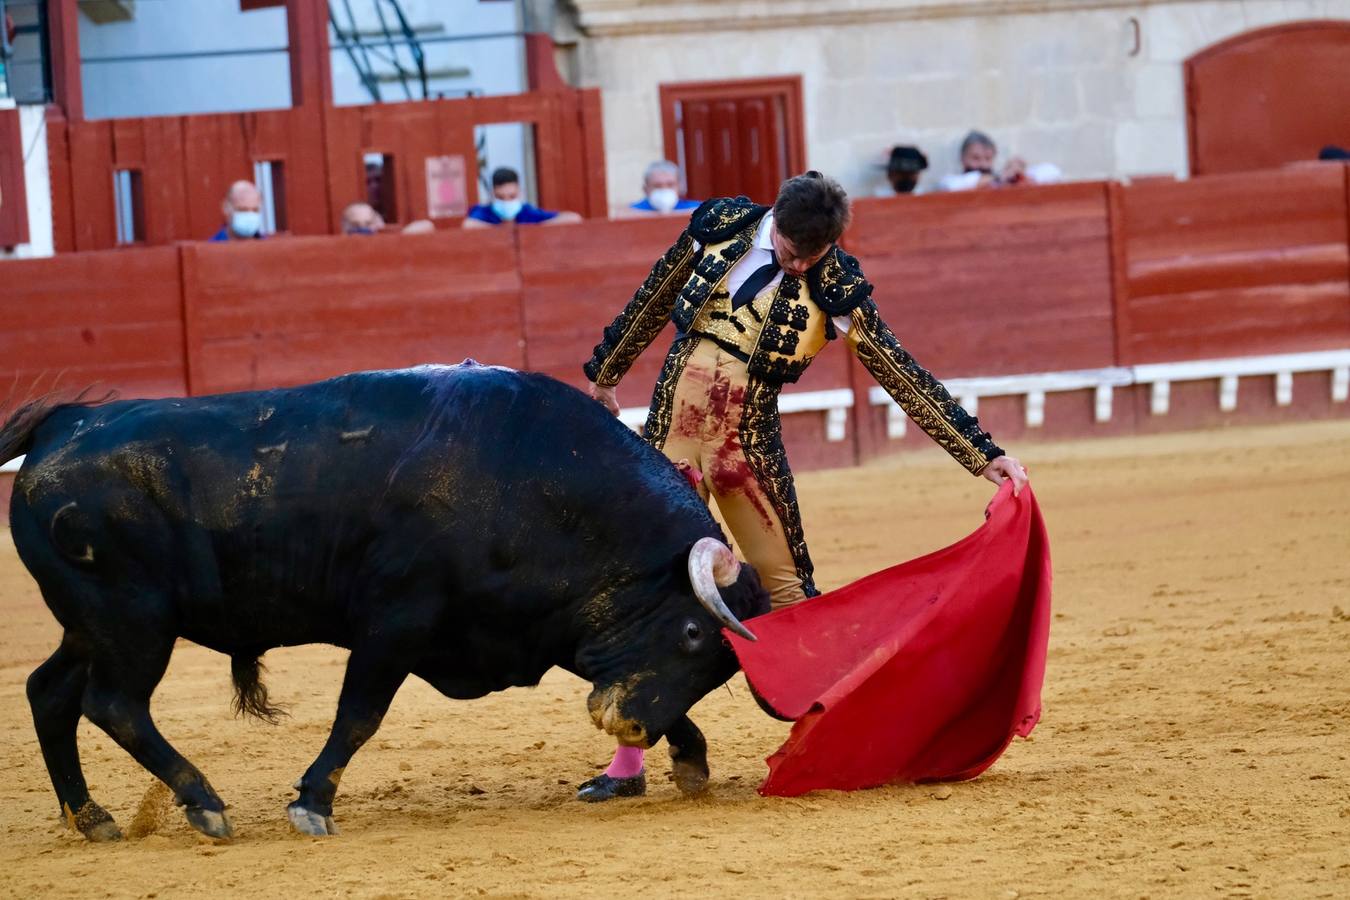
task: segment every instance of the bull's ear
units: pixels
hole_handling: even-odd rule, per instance
[[[751,564],[745,563],[740,568],[737,584],[722,594],[738,617],[744,620],[768,613],[771,608],[770,595],[761,583],[758,574]]]

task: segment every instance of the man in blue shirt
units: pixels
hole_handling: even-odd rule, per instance
[[[676,164],[668,160],[660,160],[650,164],[644,172],[643,184],[644,198],[629,205],[631,210],[651,214],[661,214],[695,209],[700,205],[699,201],[689,199],[682,196],[683,181],[680,169]]]
[[[256,239],[264,237],[261,231],[262,220],[261,207],[262,197],[256,186],[248,181],[243,180],[233,183],[221,205],[225,223],[219,231],[208,240],[212,242],[221,242],[245,239]]]
[[[518,173],[513,169],[502,167],[493,171],[491,179],[493,198],[491,204],[477,204],[470,209],[463,223],[464,228],[480,228],[508,223],[523,224],[561,224],[581,221],[581,215],[570,211],[551,211],[538,208],[521,199],[520,179]]]

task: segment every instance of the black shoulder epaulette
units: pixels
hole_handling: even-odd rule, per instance
[[[769,211],[771,207],[757,204],[743,195],[733,198],[715,198],[703,202],[691,215],[689,233],[703,245],[727,240],[742,229],[752,220],[757,220]]]
[[[873,286],[865,279],[859,262],[836,245],[814,266],[807,272],[807,280],[813,301],[830,316],[846,315],[871,295]]]

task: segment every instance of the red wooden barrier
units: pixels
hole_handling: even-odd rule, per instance
[[[111,252],[3,262],[3,315],[0,319],[0,389],[13,401],[58,387],[73,394],[88,386],[117,389],[124,397],[182,395],[186,389],[178,252],[172,247],[126,253]],[[12,410],[13,402],[4,402],[0,409]]]
[[[686,217],[667,217],[596,222],[580,227],[518,228],[518,234],[528,367],[584,388],[586,382],[581,368],[600,339],[602,330],[627,303],[655,263],[681,233]],[[646,404],[674,331],[669,325],[623,380],[620,400],[626,407]]]
[[[430,363],[456,363],[471,356],[483,362],[519,367],[524,364],[519,281],[513,237],[506,229],[387,237],[281,239],[243,243],[182,245],[184,302],[191,393],[199,394],[297,384],[356,370]]]
[[[860,259],[883,317],[918,361],[941,379],[959,377],[1109,367],[1115,360],[1106,184],[1088,183],[926,196],[860,200],[854,204],[854,223],[845,237],[846,247]],[[884,408],[869,406],[870,374],[854,361],[855,415],[861,457],[894,451],[897,444],[921,446],[929,439],[915,427],[900,442],[886,437]],[[1014,398],[997,398],[980,406],[980,421],[1001,440],[1021,431],[1019,402]]]
[[[155,245],[181,240],[204,240],[221,228],[221,202],[232,181],[254,178],[254,162],[267,161],[283,164],[285,229],[292,234],[336,234],[345,205],[367,199],[362,154],[376,152],[393,156],[399,220],[427,217],[426,158],[458,154],[465,159],[470,202],[476,200],[474,127],[488,123],[517,122],[533,124],[540,201],[545,207],[571,209],[590,217],[607,214],[598,90],[545,91],[510,96],[320,109],[313,105],[257,112],[70,122],[51,116],[48,151],[52,169],[55,243],[58,251],[109,249],[117,245],[113,179],[118,168],[140,171],[144,202],[144,244]]]
[[[849,251],[859,257],[883,316],[920,361],[943,376],[990,375],[1045,370],[1047,359],[1055,359],[1055,368],[1076,369],[1111,365],[1113,354],[1105,184],[1087,183],[1012,190],[864,200],[856,202],[854,224],[844,239]]]
[[[1347,199],[1345,166],[1316,165],[1250,174],[1211,177],[1182,182],[1134,184],[1121,190],[1120,220],[1114,224],[1123,240],[1116,300],[1120,313],[1120,364],[1133,364],[1350,347],[1350,258],[1347,247]]]

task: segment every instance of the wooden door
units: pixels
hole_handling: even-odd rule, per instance
[[[666,157],[683,167],[687,183],[687,197],[702,200],[710,197],[746,195],[761,203],[772,203],[783,180],[806,169],[800,76],[778,78],[662,85],[660,89]]]
[[[1350,148],[1350,23],[1323,21],[1288,24],[1242,34],[1201,52],[1185,62],[1191,175],[1224,173],[1276,167],[1294,161],[1315,160],[1321,147],[1332,144]]]

